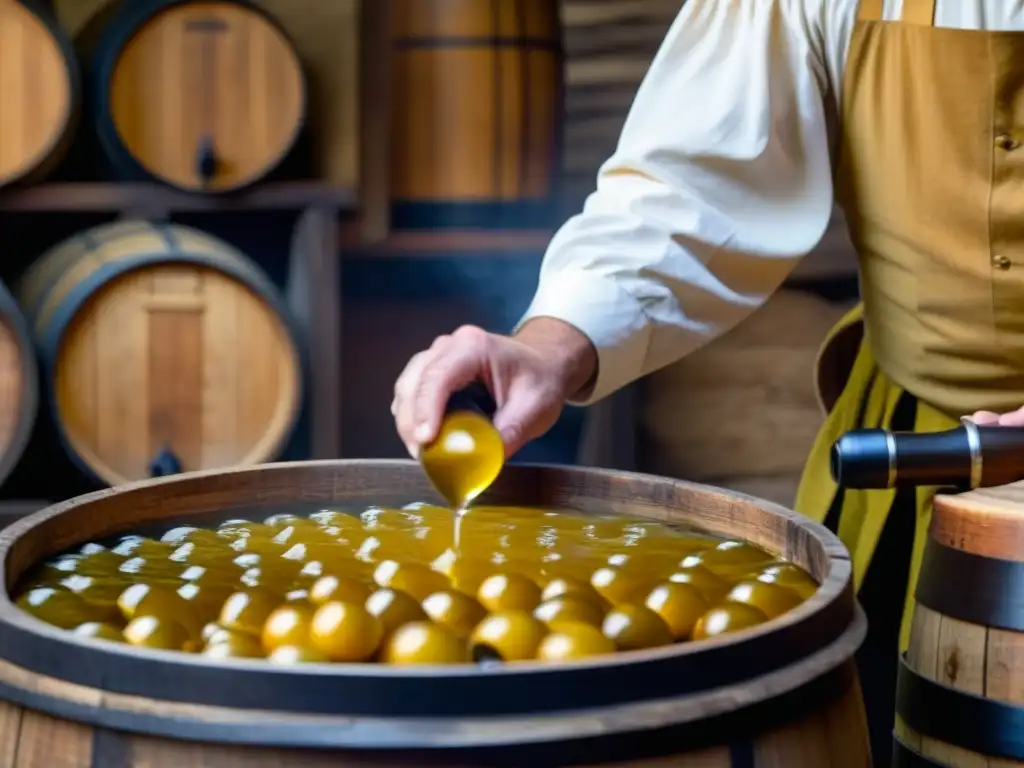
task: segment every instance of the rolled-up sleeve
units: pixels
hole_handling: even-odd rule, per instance
[[[553,238],[543,262],[538,290],[523,320],[544,316],[566,321],[589,337],[598,350],[599,376],[586,402],[596,401],[642,376],[679,359],[733,327],[761,306],[823,235],[832,210],[832,181],[825,99],[828,77],[815,43],[817,19],[809,18],[805,0],[688,0],[677,17],[640,88],[615,152],[599,172],[597,187],[580,213],[568,221]]]

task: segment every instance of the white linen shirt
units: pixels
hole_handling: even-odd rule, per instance
[[[732,328],[763,304],[823,236],[833,210],[832,159],[842,97],[843,70],[860,0],[687,0],[666,36],[636,96],[614,155],[603,165],[583,211],[564,224],[552,240],[543,261],[538,289],[522,321],[542,315],[563,320],[587,334],[599,352],[599,375],[587,403],[594,402],[638,378],[679,359]],[[1024,30],[1024,0],[937,0],[935,25],[967,29]],[[898,19],[903,0],[885,0],[885,19]]]

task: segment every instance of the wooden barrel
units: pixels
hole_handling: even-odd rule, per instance
[[[153,178],[184,190],[212,192],[233,191],[261,180],[281,165],[297,141],[305,121],[307,95],[302,66],[293,44],[275,20],[256,4],[242,0],[119,0],[101,16],[104,26],[95,43],[91,62],[96,128],[103,149],[119,173],[129,179]]]
[[[548,225],[553,215],[554,183],[559,170],[562,93],[561,27],[557,0],[396,0],[393,24],[391,186],[394,228],[472,227],[523,228]]]
[[[0,484],[11,473],[21,457],[28,443],[36,417],[38,405],[38,379],[36,357],[26,324],[19,308],[7,288],[0,283]]]
[[[30,1],[0,0],[0,138],[0,189],[16,182],[40,177],[55,167],[70,146],[78,121],[80,106],[80,76],[77,62],[70,43],[45,6]]]
[[[900,666],[894,766],[945,766],[959,768],[1024,766],[1024,483],[950,496],[938,495],[918,583],[910,644]]]
[[[0,728],[12,722],[5,745],[34,765],[70,768],[227,766],[563,766],[700,766],[710,768],[867,768],[870,764],[864,711],[852,658],[867,628],[853,596],[849,555],[832,533],[792,511],[751,498],[681,481],[602,470],[535,465],[509,466],[482,503],[531,504],[637,515],[699,526],[720,536],[744,538],[809,570],[823,586],[794,610],[760,626],[710,640],[615,654],[562,664],[525,662],[504,667],[323,664],[277,667],[262,660],[216,660],[82,639],[39,621],[10,603],[9,588],[34,563],[65,548],[126,531],[245,511],[247,518],[294,504],[361,506],[437,498],[417,464],[409,461],[352,461],[277,464],[164,478],[73,499],[14,523],[0,539],[0,700]]]
[[[180,471],[265,462],[279,453],[289,437],[301,405],[302,364],[278,290],[251,261],[223,241],[191,228],[138,221],[123,221],[84,231],[45,253],[21,279],[16,292],[42,359],[51,395],[55,423],[73,458],[89,473],[110,484]]]

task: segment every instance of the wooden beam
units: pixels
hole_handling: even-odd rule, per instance
[[[316,181],[295,181],[263,184],[241,192],[222,195],[205,195],[183,192],[157,184],[115,183],[53,183],[0,191],[0,211],[15,212],[98,212],[143,211],[196,211],[299,210],[316,205],[329,205],[340,211],[355,211],[357,203],[357,195],[354,189],[333,187]]]

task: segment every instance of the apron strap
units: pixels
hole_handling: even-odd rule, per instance
[[[935,8],[936,3],[935,0],[903,0],[901,20],[906,23],[925,26],[932,26],[934,22]]]
[[[857,20],[862,22],[881,21],[883,17],[883,0],[861,0],[859,6],[858,11]]]

